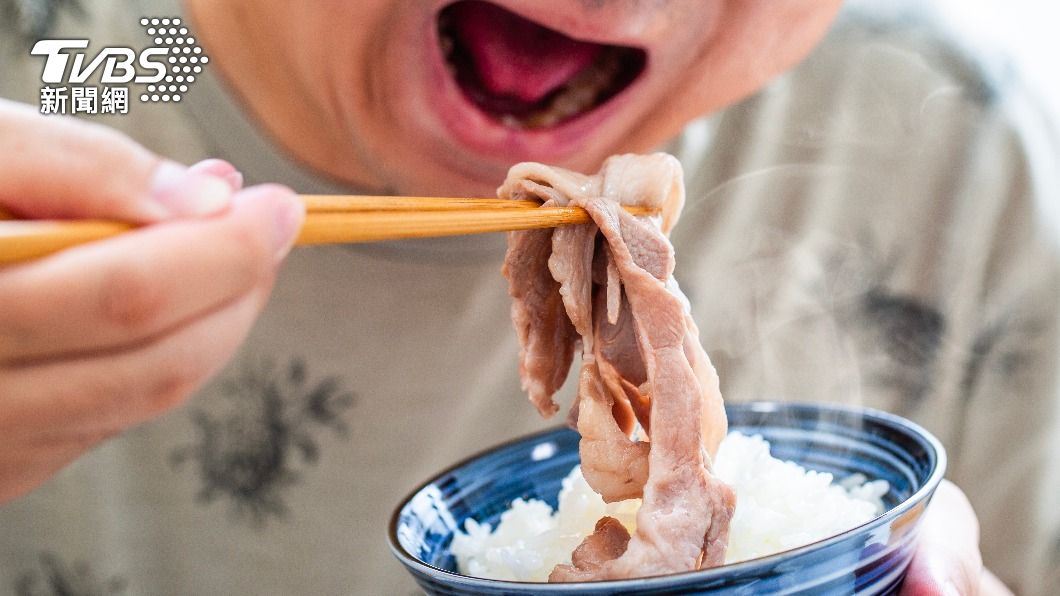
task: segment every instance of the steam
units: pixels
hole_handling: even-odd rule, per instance
[[[689,194],[684,216],[673,233],[679,262],[675,274],[691,300],[706,349],[719,370],[724,395],[731,400],[827,401],[880,408],[913,416],[935,395],[948,396],[933,414],[960,407],[958,387],[978,360],[991,324],[960,311],[982,290],[985,263],[961,257],[969,237],[990,243],[994,213],[1022,164],[988,149],[1004,148],[1010,91],[1011,75],[940,25],[919,3],[852,3],[827,43],[792,75],[783,77],[752,99],[693,125],[692,133],[671,148],[689,168]]]

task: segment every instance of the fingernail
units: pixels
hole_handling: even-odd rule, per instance
[[[236,169],[234,165],[224,160],[218,159],[206,159],[191,166],[189,170],[196,173],[207,174],[223,179],[228,183],[233,191],[241,190],[244,180],[242,173]]]
[[[173,162],[166,162],[157,168],[152,182],[151,195],[155,203],[170,216],[201,216],[215,213],[225,208],[230,202],[232,191],[229,182],[215,176],[194,171]]]
[[[222,177],[230,186],[233,191],[237,191],[243,188],[244,178],[242,173],[238,171],[235,171]]]

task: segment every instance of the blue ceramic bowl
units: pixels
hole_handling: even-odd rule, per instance
[[[877,411],[811,404],[755,403],[726,406],[731,430],[761,435],[770,442],[773,456],[842,478],[854,473],[888,481],[891,489],[884,497],[886,513],[865,524],[835,536],[783,553],[707,570],[632,580],[559,584],[531,583],[490,580],[460,575],[448,548],[455,531],[470,517],[495,525],[514,498],[540,498],[555,507],[562,480],[578,462],[578,434],[568,429],[550,430],[511,442],[475,456],[448,469],[415,490],[395,511],[388,530],[391,549],[427,593],[450,595],[506,595],[539,594],[604,595],[717,593],[722,594],[887,594],[898,590],[911,557],[920,519],[945,470],[945,453],[939,441],[922,428],[900,417]]]

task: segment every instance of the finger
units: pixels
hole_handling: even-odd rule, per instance
[[[4,396],[4,408],[0,409],[0,429],[6,443],[20,439],[42,444],[64,443],[86,447],[90,443],[171,409],[199,387],[228,361],[245,336],[266,301],[271,285],[264,285],[230,303],[146,344],[128,350],[71,361],[59,361],[4,371],[0,378],[0,395]]]
[[[979,527],[975,513],[963,492],[951,482],[943,480],[936,492],[925,514],[918,540],[916,553],[907,572],[902,591],[902,596],[953,595],[973,595],[978,593],[983,566],[979,549]]]
[[[1013,596],[1013,592],[995,575],[984,567],[980,580],[980,587],[979,592],[980,596]]]
[[[26,219],[71,218],[105,218],[136,222],[152,222],[176,216],[192,216],[213,213],[225,207],[231,195],[229,182],[206,173],[190,171],[177,163],[162,159],[116,131],[105,126],[63,117],[43,117],[31,108],[0,99],[0,207]]]
[[[4,455],[0,459],[0,504],[22,496],[41,484],[78,456],[86,451],[98,441],[81,440],[79,445],[69,441],[57,441],[43,444],[35,443],[27,445],[25,437],[20,435],[12,436],[0,436],[0,449]]]
[[[204,220],[182,220],[134,231],[109,241],[77,247],[44,260],[0,271],[0,362],[22,363],[48,357],[66,357],[86,352],[117,348],[139,342],[229,301],[269,277],[290,246],[303,218],[303,207],[290,190],[273,185],[256,187],[239,193],[229,214]]]

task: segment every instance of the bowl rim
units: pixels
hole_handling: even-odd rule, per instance
[[[558,426],[517,437],[482,450],[460,460],[432,476],[407,494],[393,511],[388,526],[387,539],[391,552],[406,566],[427,576],[442,576],[465,587],[477,587],[496,590],[532,590],[536,592],[565,592],[579,587],[608,588],[618,590],[630,588],[642,589],[671,587],[676,582],[719,579],[733,572],[746,572],[759,567],[768,567],[785,559],[828,547],[902,516],[922,503],[926,506],[945,474],[947,463],[946,451],[940,440],[922,426],[905,418],[879,409],[822,402],[751,401],[747,402],[726,403],[726,407],[764,413],[776,413],[781,411],[814,410],[827,413],[864,416],[900,429],[923,440],[933,452],[935,464],[923,485],[911,495],[890,509],[868,521],[842,532],[802,546],[772,554],[716,567],[664,575],[616,580],[597,580],[586,582],[559,582],[555,583],[489,579],[465,575],[427,564],[407,551],[397,539],[397,530],[402,511],[414,496],[441,478],[479,458],[514,445],[553,434],[569,427]]]

